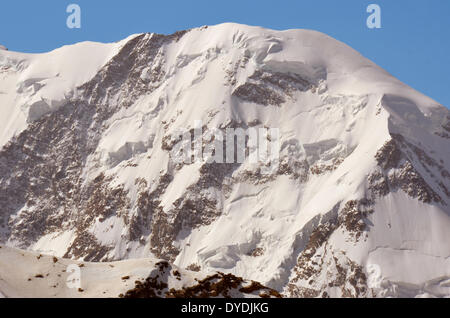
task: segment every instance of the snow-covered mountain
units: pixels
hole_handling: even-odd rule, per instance
[[[0,105],[2,113],[0,131],[0,242],[9,246],[72,259],[103,262],[135,258],[165,259],[179,268],[209,273],[218,271],[257,281],[290,297],[450,296],[450,113],[448,109],[402,83],[346,45],[318,32],[306,30],[276,31],[236,24],[223,24],[178,32],[172,35],[138,34],[113,44],[81,43],[43,54],[26,54],[0,50]],[[173,153],[182,141],[176,137],[178,131],[190,132],[200,120],[203,130],[234,128],[278,128],[280,140],[280,160],[278,169],[273,174],[262,174],[263,163],[251,165],[248,158],[242,163],[175,162]]]

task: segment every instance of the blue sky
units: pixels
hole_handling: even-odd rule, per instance
[[[261,26],[274,29],[306,28],[321,31],[348,44],[404,82],[449,107],[450,104],[450,0],[347,0],[343,1],[331,0],[229,0],[225,1],[203,0],[134,0],[120,1],[92,0],[42,0],[38,1],[22,0],[2,0],[0,6],[0,43],[14,51],[33,52],[45,52],[64,45],[86,40],[108,42],[122,39],[133,33],[147,32],[170,33],[182,29],[225,22],[234,22]],[[66,7],[71,3],[79,4],[82,10],[82,29],[68,29],[66,25],[67,14]],[[373,2],[381,7],[382,29],[367,29],[366,22],[368,15],[365,8]]]

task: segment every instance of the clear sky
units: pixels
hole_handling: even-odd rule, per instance
[[[226,22],[234,22],[276,29],[306,28],[321,31],[351,46],[404,82],[447,106],[450,106],[450,0],[285,0],[225,0],[221,1],[209,0],[128,0],[124,1],[100,0],[2,0],[0,4],[0,43],[11,50],[26,52],[45,52],[64,45],[86,40],[105,42],[117,41],[131,34],[144,32],[171,33],[177,30]],[[366,11],[367,6],[372,3],[378,4],[381,8],[382,29],[368,29],[365,21],[369,15]],[[77,3],[81,8],[81,29],[69,29],[66,25],[67,14],[66,9],[70,3]]]

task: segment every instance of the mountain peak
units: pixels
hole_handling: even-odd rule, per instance
[[[0,133],[0,200],[3,204],[0,227],[0,241],[12,246],[84,261],[108,261],[146,257],[163,259],[180,268],[209,272],[224,272],[254,280],[288,296],[356,296],[449,295],[448,270],[450,214],[450,115],[447,109],[401,82],[345,44],[318,32],[305,30],[278,31],[230,23],[167,34],[138,34],[113,44],[84,43],[33,56],[10,52],[0,54],[0,103],[5,106]],[[232,153],[224,163],[227,151],[225,139],[229,130],[246,133],[238,149],[243,155]],[[250,156],[265,143],[274,149],[276,166],[267,174],[268,161]],[[202,143],[196,149],[192,135]],[[178,160],[182,152],[185,160]]]

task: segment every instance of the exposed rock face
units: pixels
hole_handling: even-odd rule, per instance
[[[286,101],[285,97],[292,97],[292,94],[296,91],[306,91],[310,89],[314,89],[316,86],[308,81],[308,80],[297,74],[262,71],[257,70],[253,75],[248,78],[248,82],[237,87],[233,93],[233,95],[245,101],[252,102],[263,105],[275,105],[279,106]]]
[[[143,94],[153,91],[165,75],[159,70],[164,62],[161,49],[164,43],[177,40],[184,32],[166,36],[153,34],[140,35],[129,41],[111,61],[89,82],[82,86],[83,96],[69,102],[58,110],[30,124],[27,130],[22,133],[3,148],[0,153],[0,175],[5,176],[0,181],[0,199],[4,203],[3,218],[3,225],[10,240],[18,242],[20,247],[26,247],[44,235],[67,230],[75,230],[76,238],[65,254],[67,256],[92,260],[109,259],[105,255],[111,249],[97,242],[94,235],[87,235],[86,231],[97,219],[100,223],[112,215],[123,218],[124,223],[128,223],[130,203],[126,193],[121,185],[115,188],[109,187],[113,177],[106,178],[102,173],[87,184],[80,177],[86,167],[88,158],[93,155],[98,145],[100,135],[107,127],[106,121],[117,111]],[[145,79],[141,78],[143,67],[152,66]],[[17,217],[10,218],[18,209],[22,210]]]
[[[369,177],[369,187],[375,195],[382,196],[401,189],[410,196],[426,203],[434,202],[447,205],[446,201],[441,198],[414,167],[413,162],[417,165],[424,169],[428,179],[434,181],[447,198],[450,198],[449,193],[445,184],[450,179],[450,175],[443,165],[438,163],[422,150],[414,145],[406,141],[402,135],[393,135],[393,139],[389,141],[377,152],[376,157],[377,162],[381,169],[373,172]],[[437,177],[433,174],[432,170],[436,170],[439,174]]]
[[[114,49],[99,70],[80,85],[54,95],[65,96],[59,100],[45,100],[48,109],[18,121],[14,101],[24,97],[23,90],[32,95],[52,87],[46,79],[22,78],[31,62],[26,56],[20,59],[11,52],[0,52],[0,85],[10,81],[21,82],[7,89],[22,91],[8,100],[5,122],[12,136],[0,149],[0,241],[12,246],[48,252],[76,260],[105,261],[154,256],[182,268],[201,273],[218,273],[183,289],[169,289],[164,279],[171,265],[137,284],[125,297],[233,296],[231,290],[262,296],[278,296],[277,292],[293,297],[369,297],[381,295],[445,295],[448,291],[448,263],[450,232],[450,149],[448,143],[450,116],[448,110],[397,81],[345,45],[317,32],[299,30],[280,32],[230,24],[184,31],[170,35],[144,34],[132,36]],[[184,140],[180,132],[193,138],[198,121],[202,130],[200,136],[204,142],[226,147],[226,141],[207,133],[215,130],[226,136],[227,129],[279,129],[279,163],[273,171],[266,173],[267,161],[249,162],[249,135],[244,137],[245,160],[226,163],[226,156],[215,149],[213,153],[225,163],[197,160],[192,145]],[[380,286],[373,287],[367,265],[380,266]],[[184,146],[190,160],[180,162],[174,159],[177,151]],[[275,136],[268,134],[265,140],[270,144]],[[244,282],[240,276],[260,283]],[[200,148],[204,154],[208,147],[203,143]],[[376,77],[382,85],[370,81]]]
[[[339,231],[347,233],[348,239],[352,242],[357,242],[362,238],[367,239],[369,228],[365,221],[368,216],[374,211],[371,208],[373,202],[363,199],[359,201],[353,200],[346,202],[344,206],[337,217],[320,224],[313,230],[305,247],[299,257],[293,271],[293,275],[289,283],[286,288],[286,293],[291,297],[329,297],[330,295],[342,297],[358,297],[373,296],[369,292],[365,269],[347,257],[345,252],[337,250],[333,245],[330,239],[333,233]],[[330,290],[334,290],[332,294]]]

